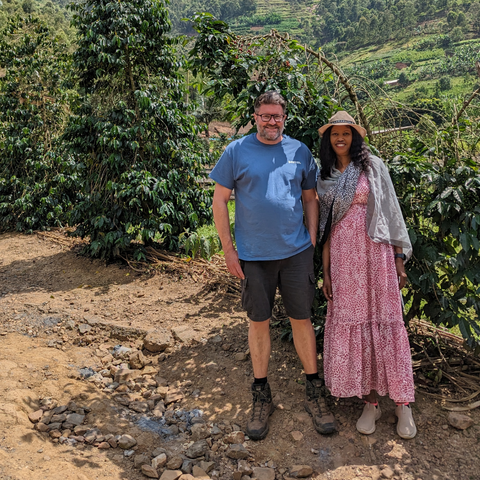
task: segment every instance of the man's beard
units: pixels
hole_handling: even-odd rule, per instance
[[[274,129],[268,129],[264,126],[261,126],[257,125],[257,130],[260,137],[265,139],[269,141],[274,141],[278,139],[282,135],[284,128],[279,126]]]

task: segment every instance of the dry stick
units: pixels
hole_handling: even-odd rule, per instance
[[[477,382],[479,381],[479,378],[476,376],[467,374],[461,371],[459,371],[458,374],[463,377]]]
[[[463,391],[466,392],[466,391],[457,381],[453,376],[442,370],[442,374],[445,376],[458,388]],[[431,359],[425,349],[424,348],[424,353],[427,358],[433,366],[435,366],[434,362]]]
[[[480,406],[480,401],[478,401],[463,407],[451,407],[443,406],[441,407],[445,410],[458,412],[469,411],[474,409]]]
[[[465,101],[462,107],[457,115],[454,119],[452,123],[452,125],[456,125],[464,112],[475,96],[480,94],[480,87],[476,90],[475,90],[469,99]]]
[[[450,370],[452,369],[450,365],[444,356],[441,350],[441,349],[438,338],[439,337],[438,332],[435,332],[435,339],[438,351],[439,351],[440,355],[445,363],[448,369]]]
[[[426,391],[422,391],[422,394],[427,394],[425,395],[431,396],[450,403],[463,403],[471,400],[480,394],[480,390],[468,396],[461,399],[451,399],[445,396],[428,392]],[[423,386],[419,385],[420,388],[423,388]]]
[[[309,47],[302,46],[305,52],[309,53],[328,66],[335,74],[348,92],[350,98],[354,104],[357,111],[360,117],[361,123],[365,128],[368,136],[370,140],[372,137],[372,133],[365,115],[354,90],[348,81],[348,80],[336,65],[318,52],[315,51]],[[288,37],[284,37],[275,30],[272,30],[271,35],[275,38],[281,39],[286,44],[288,40]]]

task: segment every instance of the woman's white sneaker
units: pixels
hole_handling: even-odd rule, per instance
[[[376,428],[375,422],[379,419],[381,415],[381,411],[379,406],[368,402],[366,402],[361,416],[356,423],[356,427],[359,432],[366,435],[374,433]]]
[[[408,405],[403,405],[397,405],[395,410],[395,414],[398,418],[397,428],[397,432],[400,437],[404,439],[411,439],[415,437],[417,432],[416,426],[412,414],[411,407]]]

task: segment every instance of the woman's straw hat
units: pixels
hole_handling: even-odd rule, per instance
[[[328,123],[319,128],[318,131],[321,138],[324,133],[329,127],[337,125],[347,125],[353,128],[365,139],[366,134],[366,130],[361,126],[356,124],[355,120],[345,111],[339,111],[330,118]]]

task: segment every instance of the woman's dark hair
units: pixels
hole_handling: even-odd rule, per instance
[[[352,132],[352,143],[350,149],[350,157],[353,164],[360,167],[362,171],[366,172],[370,165],[369,154],[370,156],[370,151],[363,139],[356,129],[349,127]],[[336,161],[336,155],[332,147],[330,139],[332,127],[329,127],[324,133],[322,137],[320,148],[321,179],[324,180],[330,176]]]

